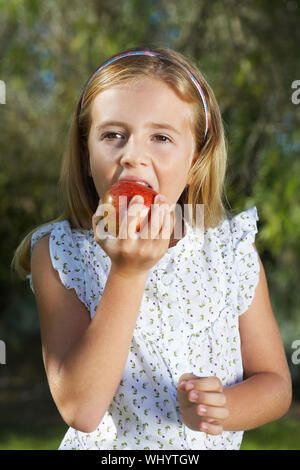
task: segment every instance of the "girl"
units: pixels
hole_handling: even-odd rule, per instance
[[[280,334],[272,312],[264,270],[254,244],[258,218],[255,206],[229,219],[222,203],[227,156],[220,110],[212,90],[195,65],[181,54],[166,48],[149,50],[130,49],[102,64],[87,82],[76,108],[62,165],[61,180],[64,210],[58,219],[29,233],[15,253],[13,264],[20,274],[27,275],[34,293],[40,318],[43,358],[52,396],[63,419],[70,427],[58,449],[239,449],[244,431],[279,418],[288,410],[291,400],[291,382]],[[136,237],[100,237],[98,232],[103,206],[103,195],[113,183],[131,177],[145,180],[157,193],[151,216],[154,222],[150,236],[146,225]],[[144,208],[137,198],[130,201],[127,216],[120,219],[125,233]],[[196,207],[199,203],[204,208],[204,225],[201,237],[196,219]],[[180,207],[189,204],[191,217],[181,218],[172,209],[177,201]],[[182,237],[174,237],[177,227],[183,227]],[[160,237],[163,230],[168,236]]]

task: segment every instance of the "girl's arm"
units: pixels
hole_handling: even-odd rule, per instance
[[[70,426],[84,432],[91,432],[95,430],[109,406],[120,382],[125,365],[147,278],[147,273],[123,276],[114,270],[110,272],[99,304],[92,320],[86,307],[77,297],[73,289],[67,290],[61,282],[57,272],[53,269],[49,253],[49,236],[45,236],[35,245],[31,259],[32,278],[35,291],[35,296],[40,319],[44,363],[52,396],[63,419]]]
[[[182,375],[179,380],[178,395],[183,422],[191,429],[204,431],[210,434],[219,434],[226,430],[231,431],[248,430],[280,418],[288,409],[291,403],[292,390],[290,375],[279,330],[272,311],[264,269],[259,257],[260,267],[260,279],[255,291],[255,296],[248,310],[240,316],[239,325],[244,373],[244,380],[237,384],[223,389],[220,379],[216,377],[201,378],[188,373]]]
[[[240,332],[244,375],[245,381],[223,390],[226,397],[226,406],[229,411],[229,417],[223,422],[223,430],[245,430],[254,428],[277,419],[286,413],[291,403],[292,395],[291,379],[279,330],[272,309],[269,296],[268,287],[263,265],[258,254],[260,269],[260,278],[256,289],[254,298],[248,310],[240,316],[239,328]]]
[[[151,229],[147,224],[140,230],[140,237],[129,236],[129,227],[136,227],[139,212],[131,212],[135,197],[130,202],[128,213],[128,224],[123,213],[120,224],[126,238],[99,239],[95,229],[100,217],[97,210],[92,219],[96,243],[103,246],[111,261],[111,267],[101,299],[92,320],[86,307],[77,297],[73,289],[66,289],[61,282],[57,272],[53,269],[49,253],[49,237],[42,238],[35,246],[31,258],[31,270],[37,305],[40,316],[44,363],[52,396],[65,422],[72,427],[85,432],[91,432],[95,430],[106,412],[120,383],[128,355],[144,291],[149,269],[157,263],[167,250],[174,225],[174,214],[165,202],[166,198],[162,195],[157,195],[151,210]],[[144,204],[137,204],[136,209],[142,210]],[[102,204],[100,199],[99,208]]]

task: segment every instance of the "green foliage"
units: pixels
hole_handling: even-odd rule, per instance
[[[241,450],[300,450],[300,431],[299,420],[283,418],[282,419],[265,425],[253,430],[247,431],[244,434],[244,438],[242,443]]]
[[[0,166],[1,259],[0,278],[3,310],[10,302],[10,291],[18,288],[18,283],[12,285],[9,270],[9,264],[17,244],[30,229],[57,216],[60,210],[57,182],[67,131],[75,104],[88,77],[106,57],[125,48],[138,45],[165,45],[182,52],[195,61],[213,87],[221,108],[228,141],[229,161],[227,176],[227,195],[233,214],[253,205],[257,206],[260,219],[256,245],[265,264],[271,295],[289,298],[299,280],[300,233],[299,176],[299,107],[291,102],[292,82],[299,77],[298,47],[299,41],[299,6],[296,2],[264,1],[245,3],[234,0],[207,2],[190,2],[189,8],[181,1],[151,0],[144,2],[124,0],[116,4],[107,0],[93,1],[84,6],[79,0],[72,2],[72,8],[67,0],[48,2],[14,0],[9,2],[0,2],[0,40],[3,57],[0,63],[0,78],[6,82],[7,103],[0,108],[0,143],[2,156]],[[280,308],[276,315],[287,320],[295,320],[298,316],[299,299],[296,295],[287,312]]]
[[[257,206],[259,218],[259,231],[256,244],[266,271],[273,308],[288,350],[292,340],[300,338],[300,289],[300,242],[300,160],[300,106],[292,103],[292,82],[300,78],[299,50],[300,36],[299,22],[300,10],[298,2],[257,0],[252,2],[233,0],[207,2],[203,0],[186,2],[179,0],[121,0],[115,3],[108,0],[78,1],[0,0],[0,79],[6,82],[6,105],[0,105],[0,211],[1,221],[0,306],[2,317],[0,324],[0,338],[16,345],[10,358],[11,367],[15,367],[14,358],[18,357],[29,328],[34,336],[38,330],[38,319],[29,286],[11,278],[9,266],[15,249],[26,233],[36,226],[56,217],[60,211],[57,184],[61,159],[72,114],[85,82],[101,62],[110,55],[132,46],[165,46],[173,48],[193,59],[209,81],[220,105],[228,141],[229,161],[227,176],[227,196],[233,215],[253,205]],[[19,329],[17,334],[12,318],[18,318]]]
[[[21,432],[16,431],[16,429],[12,429],[7,431],[0,445],[0,450],[57,450],[60,443],[63,437],[62,430],[64,429],[66,433],[66,429],[61,426],[54,426],[48,429],[35,433],[30,430],[30,428],[25,431]],[[61,440],[57,437],[61,435]]]

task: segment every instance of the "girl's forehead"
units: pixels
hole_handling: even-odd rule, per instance
[[[145,76],[138,76],[138,77],[125,80],[121,81],[110,86],[106,88],[106,90],[113,89],[142,92],[149,87],[155,88],[157,89],[161,88],[162,90],[166,88],[170,88],[163,80],[155,77]]]
[[[113,117],[117,114],[123,113],[127,114],[131,112],[140,114],[146,112],[172,118],[172,120],[182,123],[187,120],[190,122],[192,110],[191,105],[183,100],[176,94],[172,88],[161,80],[147,78],[142,80],[136,80],[112,86],[98,93],[94,99],[92,106],[92,120],[96,119],[99,120],[103,115]]]

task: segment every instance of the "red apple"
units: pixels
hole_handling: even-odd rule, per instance
[[[119,236],[119,214],[124,212],[128,207],[131,200],[135,195],[139,195],[143,197],[144,201],[144,206],[149,207],[148,218],[148,223],[150,220],[151,204],[153,204],[155,197],[158,193],[148,187],[133,181],[121,181],[112,185],[108,190],[104,196],[103,203],[106,204],[112,204],[115,210],[115,217],[110,217],[110,213],[104,213],[104,216],[108,215],[108,222],[105,227],[105,229],[116,236]],[[139,232],[143,218],[138,221],[135,231]],[[119,199],[120,196],[126,196],[126,199],[124,198]]]

